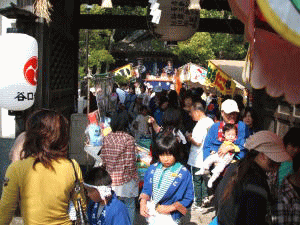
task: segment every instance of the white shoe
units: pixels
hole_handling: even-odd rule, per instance
[[[208,188],[212,188],[213,182],[209,180],[207,186]]]
[[[206,204],[210,202],[209,198],[207,197],[205,197],[202,202],[204,203],[202,204]]]
[[[203,212],[203,208],[201,206],[197,206],[196,203],[193,203],[191,208],[193,211],[197,210],[201,212],[202,210]]]
[[[195,175],[203,175],[205,170],[206,169],[202,168],[200,170],[195,173]]]
[[[201,207],[205,207],[204,208],[210,203],[209,197],[205,197],[202,201],[202,203]]]

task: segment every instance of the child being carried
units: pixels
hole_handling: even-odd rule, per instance
[[[212,187],[213,183],[219,176],[223,171],[228,164],[232,161],[235,155],[235,153],[240,152],[240,150],[238,146],[234,144],[235,139],[236,141],[237,135],[237,127],[233,124],[225,124],[223,129],[224,141],[220,147],[219,149],[225,146],[232,146],[234,150],[234,152],[231,151],[227,153],[223,156],[219,156],[218,152],[211,152],[211,155],[209,156],[204,160],[202,168],[197,172],[196,171],[195,175],[202,175],[206,174],[210,167],[214,164],[216,165],[212,171],[212,175],[209,180],[207,185],[210,189]]]

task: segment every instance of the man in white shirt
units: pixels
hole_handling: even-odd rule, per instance
[[[210,127],[214,124],[213,120],[205,115],[204,110],[205,110],[203,106],[200,102],[195,102],[191,109],[191,115],[193,120],[197,122],[191,134],[187,134],[187,138],[191,143],[191,147],[189,155],[188,164],[191,168],[191,172],[193,176],[193,180],[195,197],[194,207],[200,209],[202,204],[203,199],[208,197],[206,184],[202,176],[194,175],[201,167],[203,162],[203,144],[206,136]]]

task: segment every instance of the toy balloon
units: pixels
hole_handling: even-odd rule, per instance
[[[32,37],[28,35],[19,33],[7,33],[0,37],[0,97],[0,107],[15,111],[21,111],[27,109],[33,105],[34,101],[37,83],[38,52],[38,45],[36,40]]]

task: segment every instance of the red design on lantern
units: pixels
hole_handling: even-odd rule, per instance
[[[38,73],[37,69],[38,65],[38,58],[36,56],[32,56],[25,64],[24,69],[24,76],[27,82],[32,85],[35,86],[36,86],[37,82]]]

